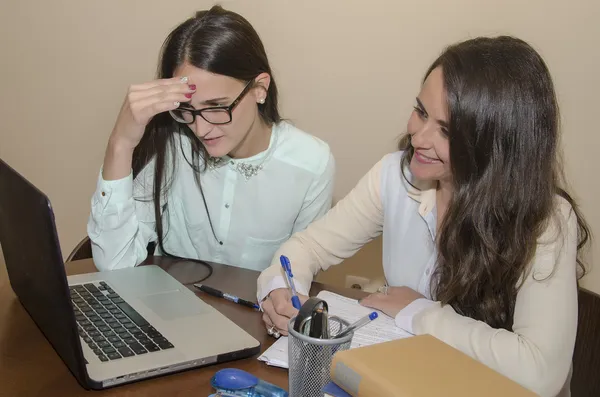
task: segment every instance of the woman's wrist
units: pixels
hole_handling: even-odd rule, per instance
[[[116,138],[111,137],[107,146],[104,159],[102,176],[104,180],[116,180],[121,179],[129,175],[131,171],[133,152],[135,150]]]

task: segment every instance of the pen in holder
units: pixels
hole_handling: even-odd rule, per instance
[[[327,319],[329,339],[317,338],[302,334],[294,329],[295,317],[288,322],[289,386],[290,397],[323,397],[322,389],[330,380],[330,368],[333,356],[336,352],[349,349],[353,335],[352,331],[339,338],[334,337],[344,331],[350,324],[337,316],[328,315]],[[310,328],[310,323],[305,325]]]

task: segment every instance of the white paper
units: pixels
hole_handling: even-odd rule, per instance
[[[283,368],[288,368],[288,340],[286,336],[282,336],[261,355],[258,360],[262,361],[271,366]]]
[[[355,331],[350,348],[354,348],[412,336],[413,335],[395,326],[394,319],[378,311],[378,318]],[[329,309],[329,314],[337,316],[351,323],[371,313],[374,310],[360,305],[357,300],[349,298],[327,291],[322,291],[316,296],[326,301]],[[287,337],[281,337],[257,359],[269,365],[284,368],[288,368],[288,342]]]

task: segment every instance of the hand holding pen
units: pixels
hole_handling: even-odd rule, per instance
[[[293,272],[292,274],[291,264],[289,260],[285,255],[280,255],[280,262],[282,266],[288,282],[289,287],[291,291],[291,298],[292,304],[295,309],[300,310],[301,306],[300,300],[297,294],[293,278]]]
[[[287,327],[289,320],[297,315],[302,303],[309,298],[303,295],[298,295],[294,281],[291,265],[289,260],[286,256],[281,256],[280,261],[283,271],[284,280],[287,280],[288,288],[279,288],[272,290],[266,298],[262,301],[261,305],[263,312],[263,318],[267,331],[271,331],[271,335],[288,335]]]

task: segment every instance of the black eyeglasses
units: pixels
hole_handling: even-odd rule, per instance
[[[183,124],[193,124],[197,115],[199,115],[206,121],[211,124],[218,125],[227,124],[231,122],[232,118],[232,111],[249,91],[254,80],[250,80],[236,99],[228,106],[217,106],[198,109],[191,107],[191,105],[183,105],[174,110],[169,111],[174,120]]]

